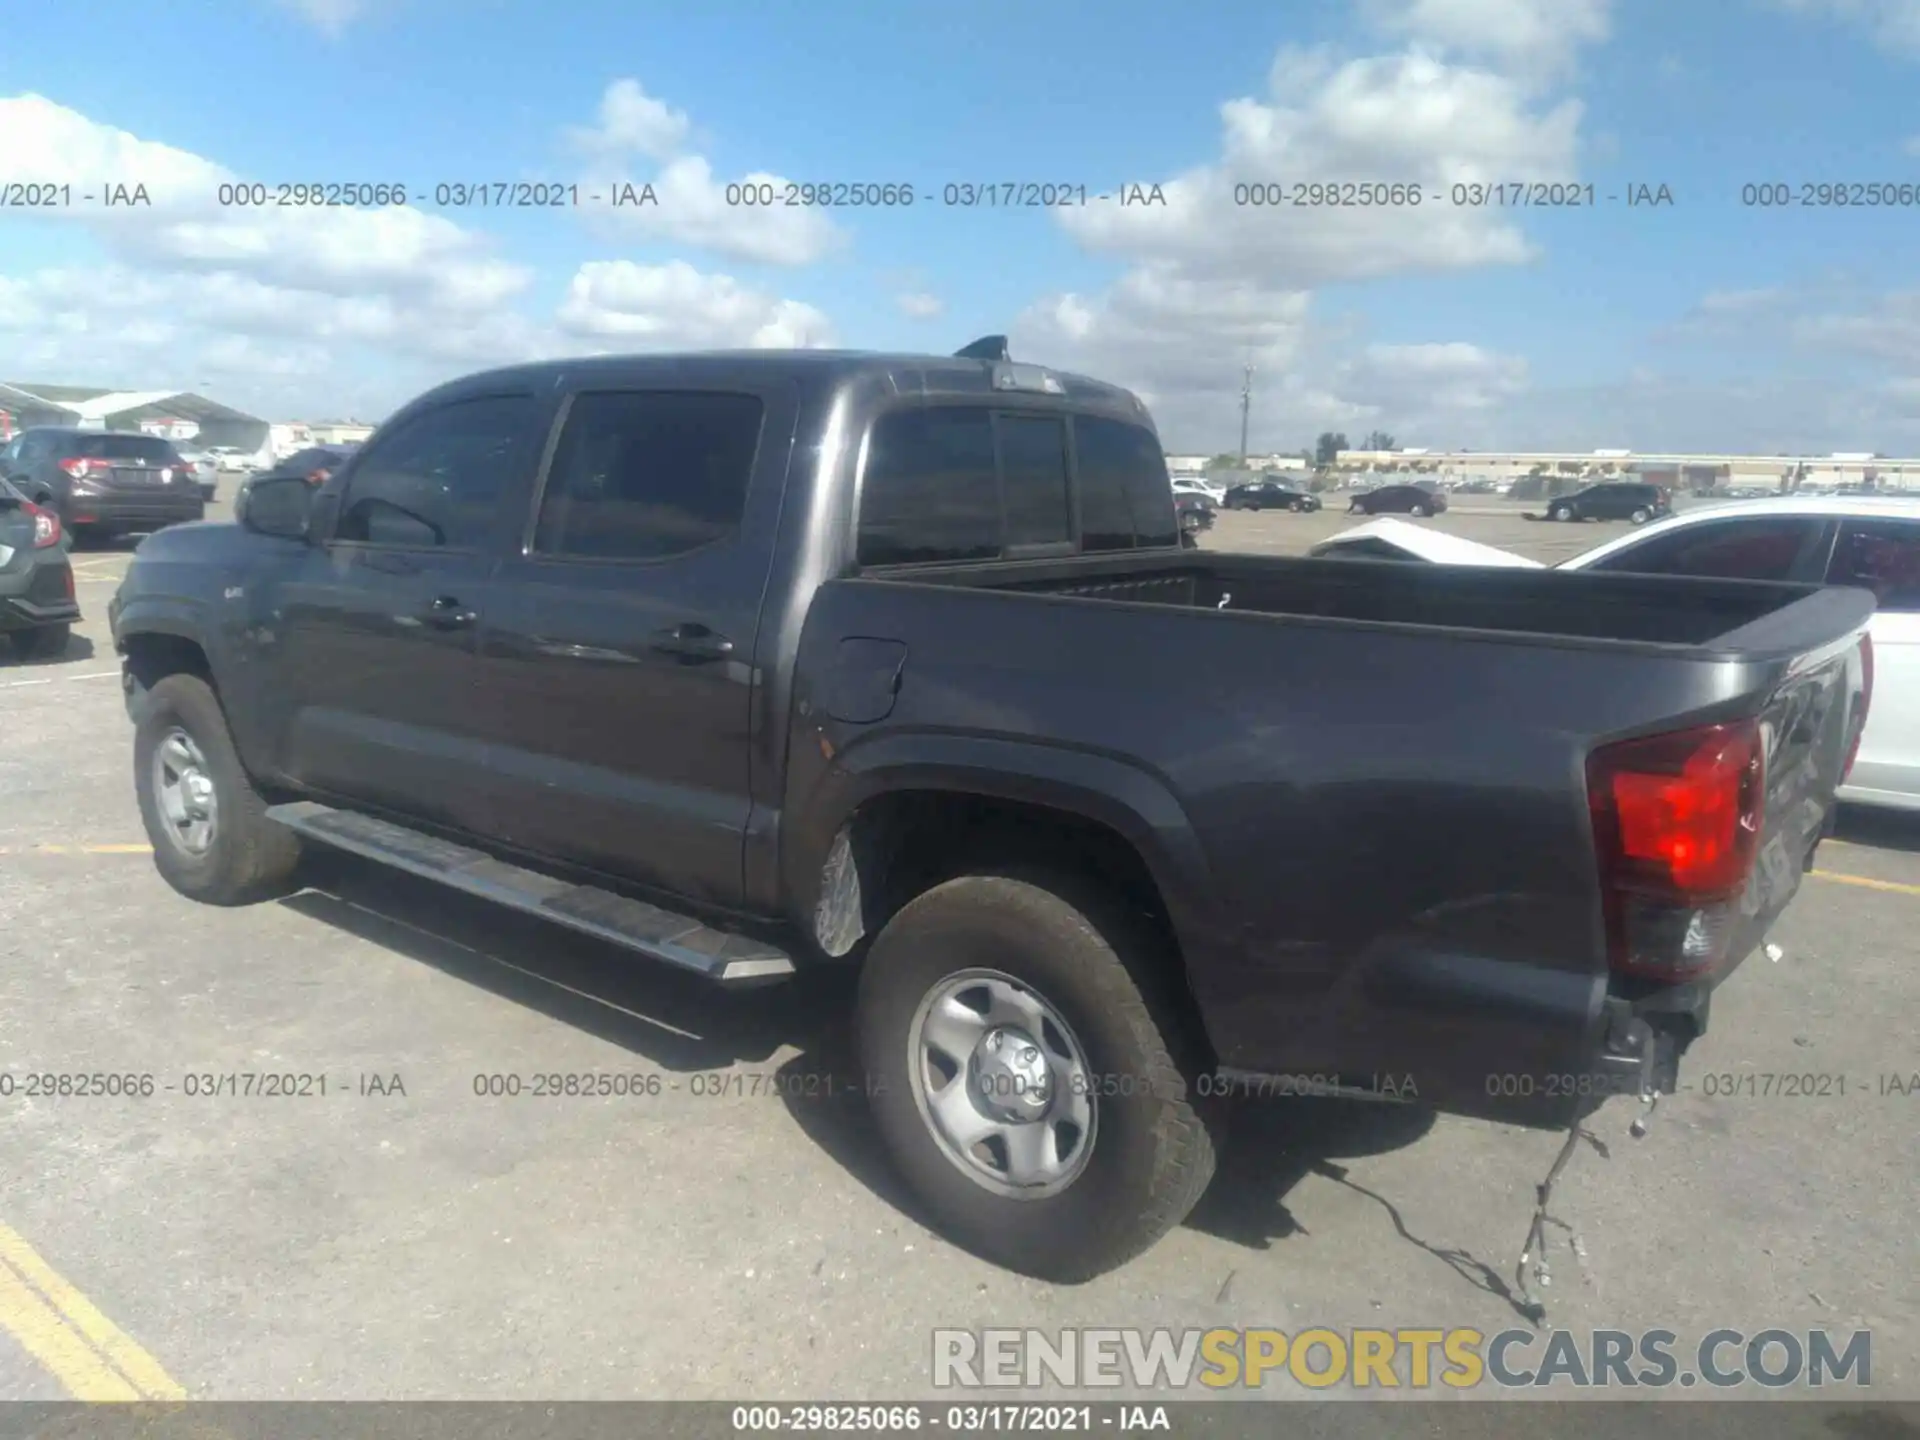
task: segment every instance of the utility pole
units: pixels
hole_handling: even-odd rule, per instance
[[[1239,454],[1242,470],[1246,467],[1248,448],[1248,430],[1251,396],[1251,384],[1254,366],[1249,362],[1244,366],[1243,386],[1241,401],[1242,418],[1240,439]]]

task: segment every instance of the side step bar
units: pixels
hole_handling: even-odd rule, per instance
[[[764,941],[713,929],[697,920],[596,887],[576,885],[498,860],[485,853],[366,815],[307,801],[271,806],[266,816],[308,838],[611,942],[731,986],[782,980],[796,971],[790,956]]]

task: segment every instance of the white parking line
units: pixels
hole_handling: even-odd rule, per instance
[[[40,677],[0,682],[0,688],[20,688],[28,686],[51,684],[61,680],[73,682],[106,678],[117,678],[121,672],[117,670],[99,672],[90,672],[74,675]]]

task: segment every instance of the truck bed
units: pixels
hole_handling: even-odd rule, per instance
[[[827,721],[824,751],[807,727],[790,740],[789,812],[842,813],[823,798],[874,768],[902,764],[954,788],[1059,797],[1063,808],[1102,814],[1087,788],[1133,797],[1115,811],[1131,839],[1168,857],[1156,873],[1221,1065],[1253,1072],[1338,1076],[1364,1087],[1391,1070],[1418,1073],[1422,1100],[1494,1118],[1561,1121],[1565,1095],[1494,1093],[1489,1074],[1561,1075],[1582,1069],[1631,993],[1610,979],[1585,766],[1596,749],[1636,737],[1759,718],[1769,727],[1766,863],[1728,966],[1739,963],[1787,902],[1824,823],[1841,766],[1845,674],[1873,605],[1865,592],[1784,584],[1166,552],[906,570],[826,583],[810,611],[797,673],[820,678],[804,702]],[[802,875],[826,849],[825,829],[791,852]]]
[[[1390,625],[1567,640],[1598,640],[1747,652],[1794,649],[1813,616],[1787,618],[1780,613],[1823,592],[1813,585],[1484,567],[1416,567],[1397,562],[1181,552],[920,569],[899,578],[918,582],[1372,625]],[[1857,603],[1844,600],[1813,610],[1846,609]]]

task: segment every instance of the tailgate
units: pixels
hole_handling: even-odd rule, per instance
[[[1630,1079],[1642,1095],[1674,1089],[1681,1055],[1706,1026],[1712,990],[1757,948],[1794,897],[1834,816],[1836,796],[1864,723],[1870,691],[1866,633],[1873,597],[1858,591],[1828,589],[1708,646],[1722,663],[1732,661],[1725,679],[1731,694],[1751,697],[1739,720],[1715,728],[1756,738],[1763,776],[1757,807],[1741,812],[1740,826],[1754,837],[1744,881],[1717,900],[1641,890],[1631,878],[1609,900],[1610,943],[1614,945],[1601,1068]],[[1597,820],[1596,839],[1604,855],[1620,841]],[[1756,637],[1769,642],[1763,651],[1745,648]],[[1624,930],[1630,959],[1623,960],[1618,941]],[[1701,959],[1688,962],[1697,942]]]

